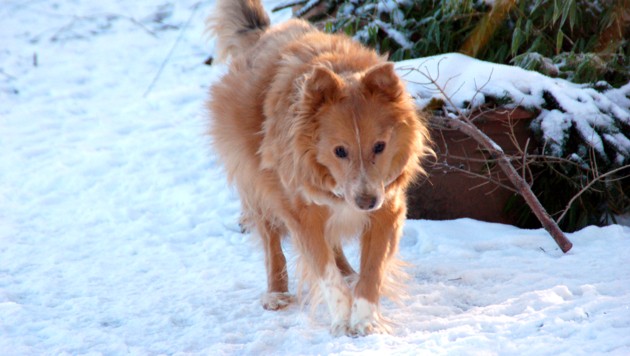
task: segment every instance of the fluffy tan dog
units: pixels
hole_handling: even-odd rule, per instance
[[[217,59],[232,58],[227,74],[212,87],[208,105],[212,118],[210,131],[214,146],[225,166],[229,178],[238,188],[244,213],[262,239],[265,251],[268,288],[262,299],[264,309],[276,310],[284,307],[293,300],[288,291],[286,260],[281,248],[281,237],[290,235],[302,258],[311,287],[318,288],[329,309],[332,319],[331,332],[335,335],[362,335],[389,330],[379,312],[379,300],[394,264],[406,212],[405,188],[417,174],[421,172],[420,159],[429,152],[427,131],[423,118],[417,115],[413,102],[395,73],[393,64],[345,36],[325,34],[303,21],[294,19],[273,28],[259,0],[218,0],[216,13],[209,18],[209,28],[217,37]],[[343,277],[356,275],[341,251],[342,238],[360,236],[361,244],[360,274],[353,289]]]

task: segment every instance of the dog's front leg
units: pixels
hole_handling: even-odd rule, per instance
[[[325,208],[316,206],[309,206],[303,208],[300,214],[299,223],[291,229],[296,231],[293,235],[308,269],[315,275],[315,282],[319,287],[323,297],[329,309],[332,318],[331,333],[335,336],[348,335],[352,300],[351,292],[340,271],[336,264],[335,253],[327,241],[324,235],[328,212]]]
[[[393,258],[397,251],[399,239],[402,233],[402,227],[405,217],[405,208],[404,203],[397,204],[397,201],[390,201],[377,211],[372,213],[371,221],[361,237],[361,252],[360,275],[354,291],[354,299],[351,316],[351,332],[360,335],[365,335],[373,333],[389,333],[390,329],[381,316],[379,310],[379,302],[381,289],[383,281],[389,270]]]
[[[351,294],[348,286],[336,265],[333,258],[327,262],[323,272],[319,279],[319,286],[329,309],[332,318],[331,327],[331,334],[334,336],[351,335],[349,326],[349,322],[351,311],[351,302],[352,304]]]

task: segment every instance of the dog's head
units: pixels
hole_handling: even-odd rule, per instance
[[[359,74],[340,75],[325,67],[317,67],[306,79],[302,90],[301,111],[303,120],[309,120],[308,131],[302,136],[306,151],[302,151],[302,160],[316,166],[303,171],[311,175],[310,180],[359,210],[368,211],[379,209],[385,200],[388,192],[395,188],[404,188],[421,169],[419,159],[426,151],[427,131],[423,121],[417,114],[413,103],[395,72],[392,63],[381,63]],[[310,154],[311,160],[303,159]]]

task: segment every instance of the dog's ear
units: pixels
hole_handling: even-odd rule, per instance
[[[316,67],[306,81],[304,85],[304,96],[312,107],[315,108],[325,102],[337,100],[341,95],[341,90],[344,85],[343,80],[330,69],[323,67]]]
[[[393,100],[399,97],[403,92],[403,87],[395,72],[394,64],[390,62],[379,64],[369,69],[362,78],[362,82],[367,91],[374,94],[380,93]]]

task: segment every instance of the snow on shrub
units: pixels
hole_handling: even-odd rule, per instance
[[[490,102],[495,103],[500,102],[502,106],[509,108],[518,106],[537,112],[538,116],[532,122],[532,130],[543,142],[548,154],[559,157],[580,157],[586,161],[592,148],[603,160],[613,165],[622,165],[630,163],[630,141],[627,137],[630,133],[630,83],[620,89],[611,89],[601,92],[588,85],[572,83],[564,79],[547,77],[539,73],[512,66],[484,62],[458,53],[447,54],[398,62],[397,67],[400,74],[408,83],[408,88],[417,99],[418,104],[422,109],[435,100],[441,101],[450,112],[474,110]],[[572,130],[578,133],[581,139],[576,147],[568,147]],[[435,78],[435,84],[430,82],[427,78]],[[443,91],[437,90],[437,84]]]

